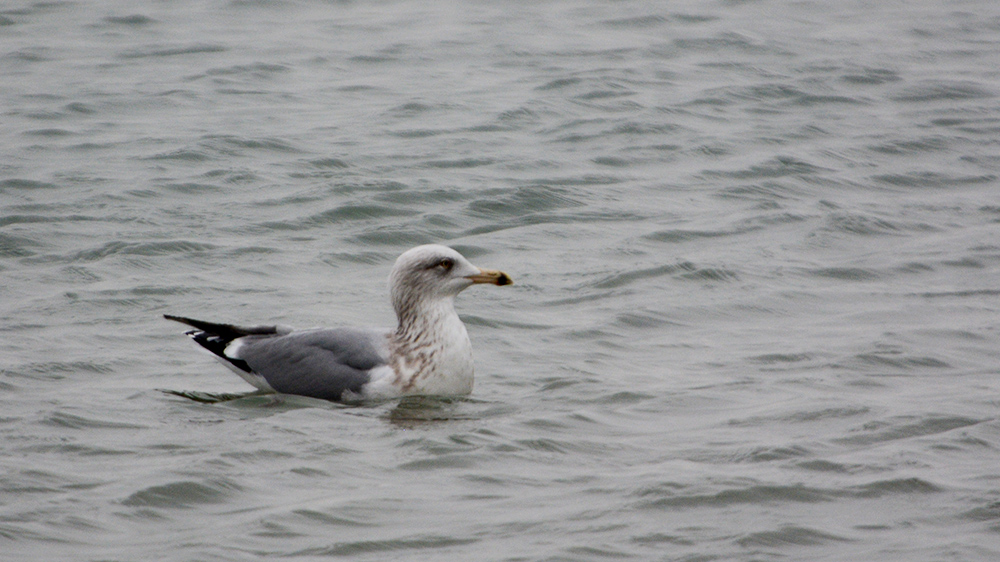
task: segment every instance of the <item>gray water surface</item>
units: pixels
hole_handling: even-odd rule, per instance
[[[366,1],[146,2],[17,2],[0,5],[0,547],[3,560],[586,560],[997,560],[1000,549],[1000,4],[988,0],[853,2]],[[415,399],[352,407],[293,397],[248,397],[206,404],[171,393],[240,394],[253,389],[194,347],[162,313],[244,323],[277,322],[296,326],[393,325],[384,277],[401,251],[426,242],[451,244],[480,266],[503,269],[515,279],[513,287],[473,287],[458,299],[477,354],[477,386],[470,399]]]

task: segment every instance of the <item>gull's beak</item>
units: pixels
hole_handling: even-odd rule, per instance
[[[474,284],[485,283],[501,286],[505,285],[509,285],[513,283],[512,279],[505,273],[497,270],[481,269],[479,273],[467,276],[465,277],[471,280]]]

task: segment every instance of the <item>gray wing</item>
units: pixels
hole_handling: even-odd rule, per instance
[[[370,370],[387,364],[386,332],[345,328],[300,331],[284,335],[249,335],[238,339],[239,346],[233,350],[235,358],[244,361],[256,373],[263,377],[274,390],[282,393],[300,395],[330,400],[341,400],[345,391],[360,393],[363,385],[371,381]]]

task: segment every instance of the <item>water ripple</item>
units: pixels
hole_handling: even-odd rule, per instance
[[[171,45],[153,46],[125,51],[119,54],[119,57],[123,59],[136,59],[180,56],[213,53],[221,53],[228,50],[225,46],[217,44],[199,43],[193,43],[184,45]]]
[[[736,540],[739,545],[745,547],[779,548],[789,546],[815,546],[829,543],[850,542],[851,539],[813,529],[795,526],[787,526],[774,531],[763,531],[750,533]]]
[[[417,552],[424,551],[438,552],[454,546],[460,546],[477,543],[480,539],[467,539],[443,536],[419,536],[421,537],[375,540],[353,541],[347,541],[326,547],[307,549],[293,553],[294,556],[320,556],[324,557],[337,556],[358,556],[368,554],[398,554],[411,551]]]
[[[228,480],[217,479],[204,481],[179,481],[147,487],[130,495],[121,502],[124,506],[139,508],[191,509],[203,504],[222,504],[235,493],[241,491],[242,487]]]
[[[835,442],[850,445],[868,445],[897,440],[934,435],[972,426],[982,423],[983,420],[960,417],[927,417],[915,421],[905,418],[887,421],[872,422],[857,430],[851,435],[835,439]]]

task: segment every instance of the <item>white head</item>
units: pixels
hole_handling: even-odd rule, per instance
[[[442,300],[450,300],[463,290],[476,283],[485,283],[497,285],[507,285],[513,283],[508,275],[499,271],[482,269],[473,265],[455,250],[445,246],[432,244],[419,246],[406,251],[397,259],[389,277],[391,298],[398,317],[402,320],[407,313],[415,313],[417,309]]]

